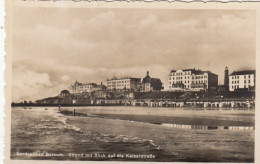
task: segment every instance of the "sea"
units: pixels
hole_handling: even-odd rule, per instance
[[[97,115],[88,115],[88,117],[65,115],[61,113],[59,107],[12,107],[11,118],[11,159],[16,160],[67,160],[98,161],[176,161],[184,162],[196,161],[219,161],[252,162],[254,159],[254,138],[252,130],[244,132],[240,131],[231,132],[229,131],[217,131],[207,132],[202,130],[180,129],[173,129],[168,125],[163,127],[164,124],[153,124],[136,120],[129,120],[114,118],[113,119]],[[216,134],[225,139],[220,142],[217,138],[209,144],[221,145],[222,141],[224,146],[217,149],[225,149],[231,154],[237,151],[237,148],[245,148],[246,152],[244,156],[238,157],[235,153],[234,158],[218,152],[213,155],[203,155],[202,152],[207,152],[209,147],[202,144],[196,148],[196,144],[192,145],[196,139],[190,138],[196,136],[199,144],[204,140],[208,140]],[[237,134],[242,134],[241,137],[233,141],[232,145],[227,148],[226,143],[230,143],[229,137],[237,136]],[[100,109],[88,107],[88,110],[100,113]],[[85,108],[69,107],[65,110],[71,110],[75,109],[79,111]],[[184,140],[178,135],[183,135],[188,137]],[[118,114],[124,107],[118,107]],[[196,150],[201,151],[199,155],[196,155]],[[101,111],[107,109],[104,106]],[[188,144],[187,140],[192,142]],[[236,152],[239,154],[244,152]],[[216,157],[221,157],[222,159]]]

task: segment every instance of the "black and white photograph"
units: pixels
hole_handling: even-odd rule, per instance
[[[153,162],[198,162],[255,163],[255,118],[256,94],[256,11],[236,9],[207,9],[133,8],[70,7],[65,5],[61,7],[13,7],[12,12],[11,34],[12,42],[7,42],[12,45],[11,57],[11,88],[10,113],[10,161],[20,160],[55,161],[98,161]]]

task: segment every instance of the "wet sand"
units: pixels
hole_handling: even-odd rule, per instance
[[[219,130],[207,131],[201,130],[181,129],[165,127],[158,125],[154,125],[146,123],[135,122],[120,120],[114,120],[101,118],[81,117],[68,117],[68,123],[79,127],[84,131],[89,131],[92,133],[98,133],[133,136],[153,141],[156,146],[160,149],[172,155],[168,157],[168,161],[185,161],[208,162],[253,162],[254,156],[254,131],[231,131]],[[163,161],[160,158],[154,161]]]
[[[225,130],[212,130],[208,131],[195,129],[181,129],[170,127],[161,126],[160,123],[174,123],[200,125],[227,126],[254,126],[254,111],[244,110],[183,110],[168,108],[162,108],[158,109],[154,108],[146,108],[112,107],[104,109],[104,108],[97,107],[95,108],[76,109],[76,112],[88,115],[90,117],[68,117],[68,122],[85,130],[88,131],[96,132],[134,136],[151,140],[161,149],[171,154],[171,161],[180,160],[180,161],[213,162],[253,162],[254,158],[254,131],[245,131],[237,130],[233,131]]]

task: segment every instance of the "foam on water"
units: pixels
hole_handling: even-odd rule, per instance
[[[71,125],[67,124],[67,118],[62,115],[56,111],[56,113],[52,116],[58,120],[56,121],[61,121],[59,122],[63,123],[64,127],[63,128],[69,129],[73,130],[77,132],[81,132],[83,131],[79,128],[73,125]]]
[[[149,139],[145,139],[137,137],[125,135],[121,135],[105,134],[94,134],[93,137],[94,140],[99,142],[103,142],[118,143],[135,143],[140,144],[147,143],[147,145],[148,147],[153,149],[160,150],[160,146],[157,146],[154,142],[154,141]]]

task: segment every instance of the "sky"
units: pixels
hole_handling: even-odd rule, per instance
[[[204,70],[209,70],[219,75],[219,84],[223,84],[224,70],[227,65],[230,73],[241,70],[255,69],[256,37],[255,11],[246,10],[204,10],[142,9],[97,9],[75,8],[14,8],[13,18],[12,90],[12,101],[17,102],[25,100],[35,100],[52,96],[57,96],[61,90],[66,89],[77,80],[83,83],[93,82],[106,84],[106,78],[128,76],[143,78],[148,70],[151,77],[160,78],[164,84],[165,89],[167,89],[167,79],[171,70],[194,68]]]

